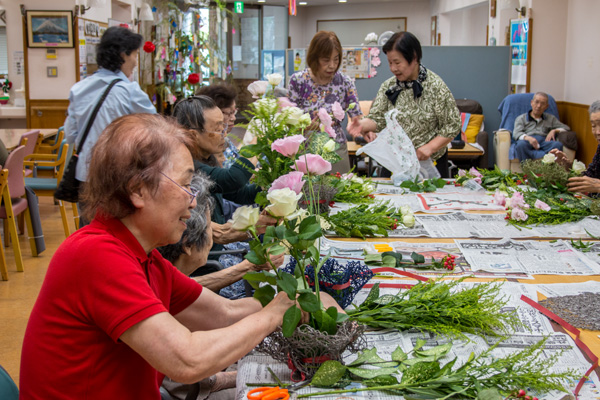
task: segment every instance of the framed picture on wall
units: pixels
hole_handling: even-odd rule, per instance
[[[73,22],[72,11],[40,11],[26,10],[27,30],[27,43],[28,47],[33,48],[62,47],[74,47]]]

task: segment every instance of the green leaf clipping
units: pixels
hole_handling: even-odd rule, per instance
[[[292,337],[293,333],[301,319],[301,310],[294,305],[285,312],[283,319],[282,328],[282,332],[285,337]]]
[[[313,377],[311,385],[318,387],[331,387],[335,385],[344,375],[346,371],[346,367],[339,362],[334,360],[328,360],[323,363],[319,368]]]

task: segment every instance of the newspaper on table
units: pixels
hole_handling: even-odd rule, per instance
[[[540,284],[536,285],[539,292],[547,297],[555,297],[572,295],[576,295],[584,293],[600,293],[600,282],[596,281],[586,281],[588,282],[570,283]]]
[[[473,270],[483,270],[489,272],[495,272],[504,273],[508,272],[523,273],[530,275],[546,274],[557,275],[595,275],[600,274],[600,265],[572,247],[567,241],[559,240],[554,242],[518,241],[506,238],[499,241],[481,241],[455,240],[465,258]]]
[[[411,192],[410,189],[397,186],[393,185],[390,180],[389,183],[385,183],[377,182],[376,190],[372,193],[377,195],[381,194],[392,195],[415,194],[415,192]],[[437,188],[435,192],[449,192],[464,191],[462,190],[468,191],[468,189],[464,189],[461,187],[455,187],[452,180],[448,179],[444,179],[451,183],[441,188]]]
[[[471,192],[444,192],[422,193],[418,193],[417,196],[422,204],[422,208],[427,212],[444,212],[454,210],[504,211],[505,207],[494,203],[494,197],[483,191]]]
[[[597,237],[600,236],[600,223],[597,216],[589,216],[577,222],[572,222],[555,225],[539,225],[534,227],[539,234],[540,237],[564,237],[576,239],[583,238],[590,238],[589,234]]]
[[[556,372],[565,372],[568,368],[575,369],[582,377],[591,365],[567,334],[553,332],[552,327],[547,318],[525,303],[517,299],[523,293],[535,299],[536,286],[516,283],[504,283],[501,290],[509,299],[507,308],[517,307],[519,318],[531,331],[517,332],[501,343],[491,352],[491,357],[503,357],[536,343],[544,337],[550,336],[541,357],[549,358],[557,352],[562,352],[552,370]],[[497,337],[483,337],[467,334],[469,340],[461,340],[414,330],[410,331],[386,330],[382,331],[368,331],[366,335],[369,348],[375,347],[379,356],[385,359],[391,359],[391,353],[399,346],[407,353],[413,349],[418,339],[426,339],[425,349],[452,341],[452,349],[440,362],[445,363],[454,358],[458,359],[454,368],[458,368],[465,363],[471,353],[481,354],[498,341]],[[241,360],[238,365],[237,391],[236,400],[244,400],[248,391],[247,383],[259,384],[274,383],[274,379],[268,371],[267,366],[284,382],[289,382],[290,371],[286,364],[277,362],[268,356],[253,352]],[[395,400],[403,397],[382,392],[370,390],[358,392],[346,393],[343,398]],[[580,399],[600,399],[598,388],[598,377],[594,371],[580,391]],[[570,396],[562,392],[554,391],[546,394],[528,393],[542,400],[560,400]],[[357,358],[356,354],[345,353],[343,361],[347,364]],[[322,391],[323,389],[307,387],[300,390],[301,394]],[[398,290],[382,288],[380,294],[394,294]],[[330,396],[318,397],[330,400],[339,398],[338,393]],[[573,391],[577,381],[565,383]],[[358,304],[366,297],[367,291],[361,290],[362,297]],[[460,285],[474,285],[478,283],[463,283]]]
[[[504,214],[473,214],[460,211],[451,213],[438,215],[415,215],[416,221],[421,224],[429,232],[431,237],[464,238],[494,238],[511,237],[515,238],[540,237],[539,233],[534,228],[530,229],[519,229],[506,223]]]

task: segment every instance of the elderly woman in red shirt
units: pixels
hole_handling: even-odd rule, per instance
[[[30,317],[24,340],[20,377],[21,399],[71,399],[94,398],[160,399],[159,385],[165,375],[183,383],[193,383],[222,370],[246,354],[282,323],[283,314],[294,302],[283,292],[264,308],[253,298],[230,300],[221,297],[185,276],[159,254],[155,247],[177,242],[186,228],[186,221],[197,202],[190,186],[194,170],[188,133],[178,125],[157,115],[138,114],[121,117],[109,125],[100,137],[93,151],[84,196],[87,216],[93,217],[92,223],[70,236],[58,249],[50,262],[44,283]]]

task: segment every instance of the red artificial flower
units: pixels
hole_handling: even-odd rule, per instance
[[[156,47],[151,41],[146,41],[143,47],[143,49],[146,53],[150,53],[154,52],[154,51]]]
[[[376,198],[375,197],[373,194],[370,194],[366,196],[370,198],[372,199]]]
[[[200,79],[200,77],[198,73],[193,73],[188,76],[188,82],[193,85],[199,83]]]

